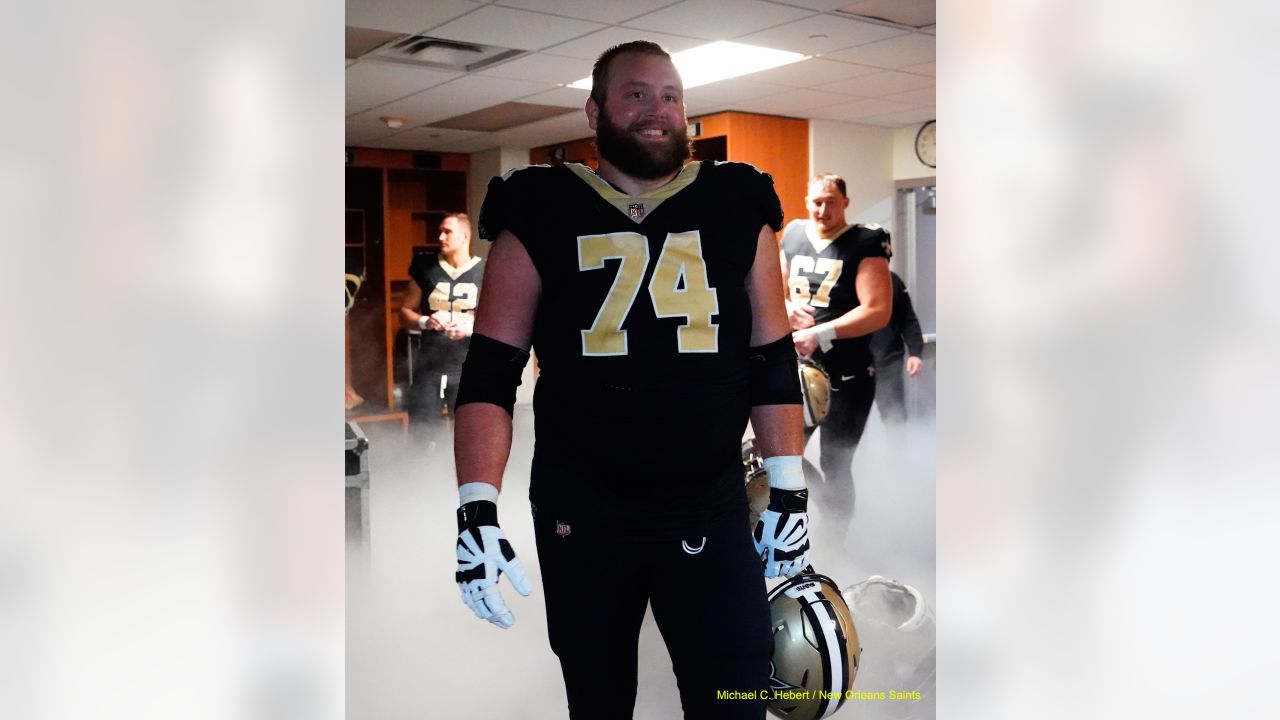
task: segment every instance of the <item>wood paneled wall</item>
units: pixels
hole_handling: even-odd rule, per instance
[[[730,160],[749,163],[772,176],[783,208],[785,221],[806,217],[804,200],[809,172],[809,124],[807,120],[736,112],[725,112],[690,118],[690,122],[702,122],[702,131],[698,138],[725,136],[728,142],[727,155]]]

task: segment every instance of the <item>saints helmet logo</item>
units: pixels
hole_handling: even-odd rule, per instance
[[[803,688],[789,683],[777,677],[777,667],[771,659],[770,665],[771,667],[769,684],[771,692],[775,695],[780,692],[789,691],[803,690]]]

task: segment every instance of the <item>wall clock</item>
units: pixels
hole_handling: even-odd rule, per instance
[[[932,168],[936,168],[936,120],[931,120],[922,125],[918,132],[915,141],[915,151],[920,162]]]

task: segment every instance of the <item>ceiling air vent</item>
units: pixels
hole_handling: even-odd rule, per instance
[[[367,55],[365,59],[376,59],[391,62],[464,72],[473,71],[527,54],[526,51],[447,40],[420,35],[402,35],[380,46]]]

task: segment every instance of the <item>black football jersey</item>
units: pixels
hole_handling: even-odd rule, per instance
[[[816,324],[834,320],[860,305],[855,282],[858,266],[865,258],[890,258],[892,253],[889,233],[878,225],[851,225],[833,241],[819,240],[809,220],[795,220],[788,224],[782,236],[782,250],[787,263],[789,299],[793,302],[810,305],[813,309]],[[819,359],[830,374],[863,374],[874,364],[870,350],[870,335],[835,340],[829,352],[817,354]]]
[[[782,212],[770,177],[745,163],[692,162],[664,187],[637,197],[620,192],[582,165],[530,166],[491,180],[479,223],[479,235],[491,239],[509,229],[525,247],[541,279],[541,293],[532,337],[540,372],[534,398],[536,446],[533,497],[553,491],[539,486],[538,466],[572,467],[588,486],[558,488],[554,495],[607,505],[625,497],[628,506],[669,504],[676,493],[684,507],[696,507],[724,477],[737,476],[726,486],[742,489],[740,443],[750,412],[747,359],[752,319],[746,285],[762,227],[781,228]]]
[[[446,262],[442,256],[423,254],[415,257],[409,269],[409,275],[422,291],[423,300],[420,312],[426,316],[438,311],[448,312],[453,320],[473,320],[483,276],[483,260],[475,256],[461,268],[455,268]],[[421,350],[417,357],[421,366],[444,372],[459,372],[469,346],[470,338],[454,341],[437,332],[423,332]]]

